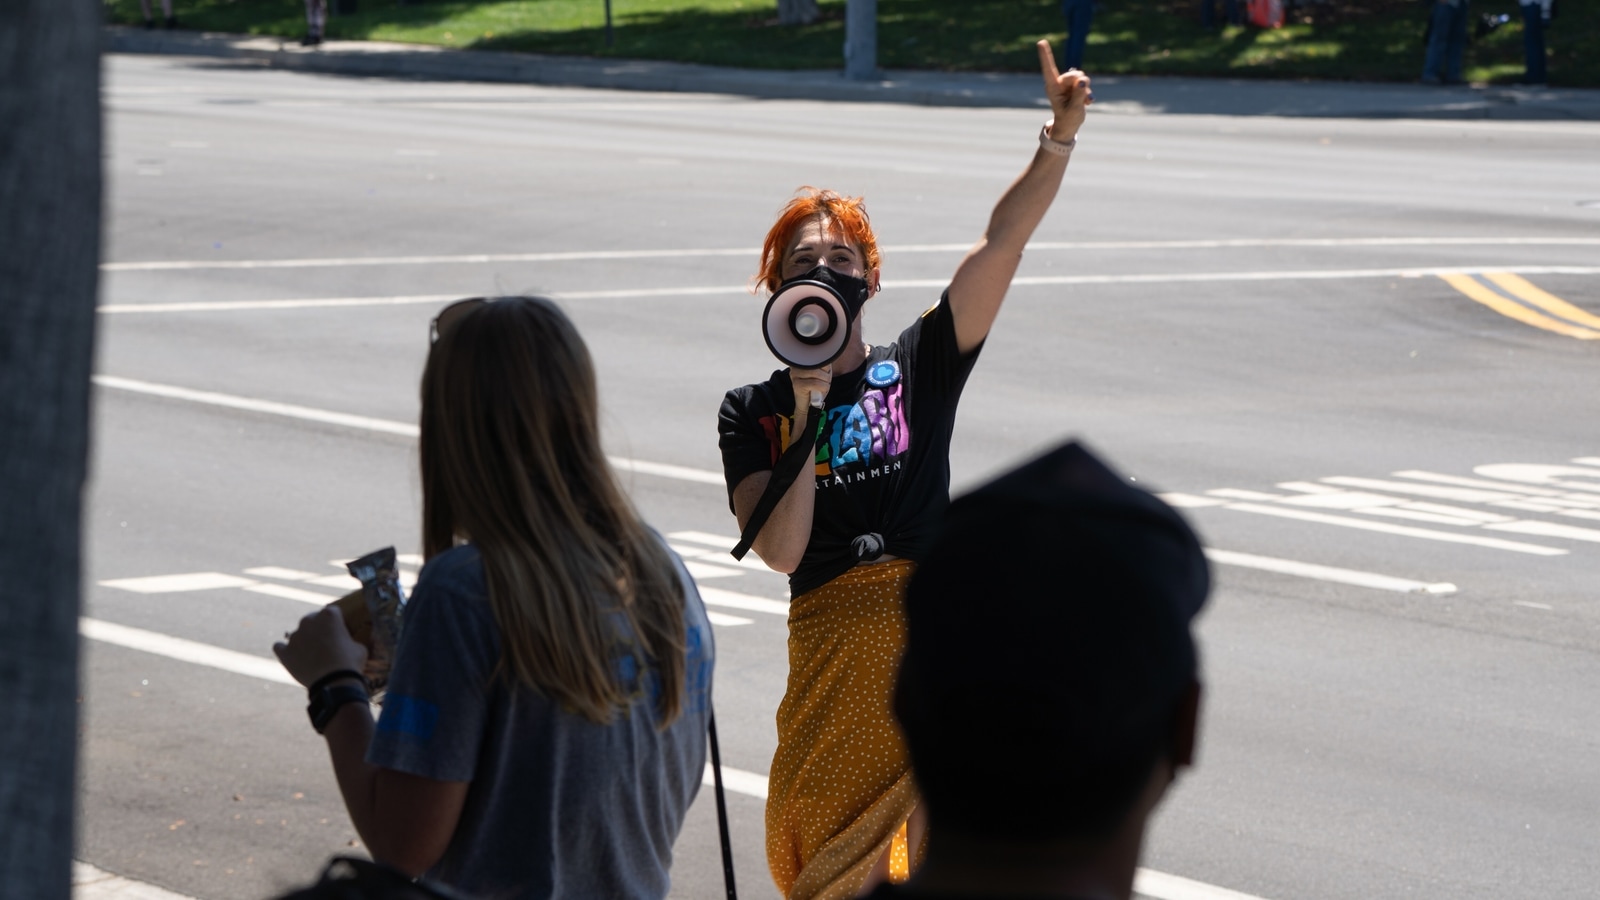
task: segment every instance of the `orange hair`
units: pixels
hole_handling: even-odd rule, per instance
[[[858,246],[863,255],[867,273],[876,271],[880,263],[880,252],[862,197],[848,198],[830,190],[804,186],[797,190],[796,195],[781,210],[777,220],[766,235],[762,251],[762,263],[754,280],[770,292],[775,292],[782,282],[782,268],[783,258],[800,227],[814,217],[824,217],[838,227],[847,239]]]

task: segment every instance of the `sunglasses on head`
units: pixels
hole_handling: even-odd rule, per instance
[[[429,332],[430,345],[437,342],[440,337],[447,332],[467,313],[490,302],[489,298],[476,297],[459,300],[451,303],[446,306],[431,320]]]

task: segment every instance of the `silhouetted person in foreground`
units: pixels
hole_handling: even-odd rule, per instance
[[[1130,898],[1147,822],[1179,770],[1193,763],[1201,688],[1191,622],[1206,600],[1210,573],[1196,536],[1172,508],[1113,473],[1078,444],[1068,444],[954,501],[931,551],[909,584],[907,605],[909,636],[895,700],[929,818],[925,862],[903,886],[881,885],[871,898],[1065,898],[1102,900]]]

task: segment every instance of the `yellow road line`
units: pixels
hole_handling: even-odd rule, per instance
[[[1516,274],[1505,272],[1485,272],[1484,276],[1504,290],[1561,318],[1578,325],[1600,330],[1600,317],[1546,292]]]
[[[1457,274],[1442,274],[1438,276],[1461,293],[1505,316],[1532,326],[1567,336],[1587,340],[1600,339],[1600,329],[1591,329],[1571,324],[1543,314],[1499,295],[1467,275]]]

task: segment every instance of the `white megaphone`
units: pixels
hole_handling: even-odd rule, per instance
[[[865,280],[837,273],[825,266],[819,266],[799,277],[783,283],[767,303],[763,316],[763,334],[769,348],[779,360],[794,368],[821,368],[840,356],[849,345],[855,319],[871,292]]]

